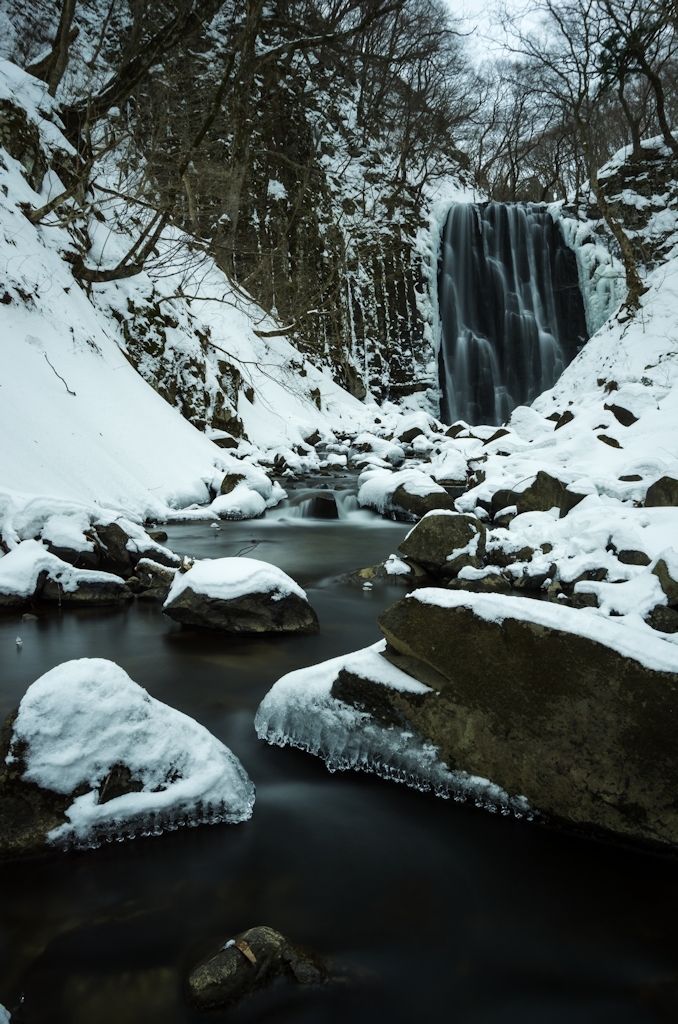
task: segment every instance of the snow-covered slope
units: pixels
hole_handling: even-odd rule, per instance
[[[565,371],[553,389],[540,396],[530,408],[515,409],[505,434],[484,445],[478,443],[473,454],[483,460],[471,463],[485,475],[485,481],[460,500],[464,509],[474,508],[478,499],[489,498],[499,488],[523,488],[541,469],[554,475],[580,493],[597,493],[619,501],[642,501],[650,484],[666,474],[678,477],[678,452],[675,441],[678,424],[678,246],[669,259],[646,278],[649,289],[642,301],[642,308],[632,319],[622,316],[608,320]]]
[[[27,152],[11,126],[1,137],[18,159],[0,150],[0,259],[3,267],[0,318],[0,505],[18,507],[35,495],[65,499],[123,512],[137,519],[170,516],[175,509],[209,501],[225,472],[239,472],[260,489],[262,472],[253,465],[258,447],[293,446],[315,431],[332,438],[333,428],[373,420],[373,413],[303,359],[285,339],[260,339],[253,331],[274,328],[246,297],[234,296],[221,272],[203,259],[193,267],[180,237],[169,233],[162,241],[155,269],[119,283],[92,286],[89,293],[75,282],[68,261],[70,236],[54,213],[35,227],[21,210],[39,207],[64,188],[52,170],[31,174],[37,151]],[[242,442],[239,459],[214,445],[145,381],[126,357],[125,319],[130,311],[163,299],[171,346],[179,361],[189,365],[198,337],[208,338],[216,366],[223,355],[238,366],[248,394],[238,409],[252,443]],[[50,154],[59,149],[67,160],[73,151],[60,132],[55,106],[41,83],[7,62],[0,62],[0,101],[10,113],[24,111],[24,135],[39,141],[38,160],[49,166]],[[120,209],[113,206],[104,224],[91,218],[92,259],[115,262],[131,243],[119,227]],[[195,379],[187,384],[210,397],[210,381]],[[176,297],[179,287],[199,298],[191,304]]]

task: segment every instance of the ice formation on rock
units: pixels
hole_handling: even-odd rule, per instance
[[[354,769],[374,773],[384,778],[403,783],[422,792],[431,791],[444,798],[452,797],[457,801],[473,800],[477,806],[505,814],[528,815],[532,813],[522,797],[512,797],[488,780],[450,769],[440,760],[438,748],[418,735],[413,729],[383,724],[367,712],[334,697],[331,690],[342,670],[384,687],[415,694],[431,693],[429,686],[415,680],[381,657],[386,641],[380,641],[371,647],[287,674],[275,683],[260,705],[255,718],[255,728],[259,738],[278,746],[288,745],[322,757],[330,771]]]

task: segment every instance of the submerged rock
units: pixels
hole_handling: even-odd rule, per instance
[[[319,491],[305,498],[297,503],[301,508],[305,518],[336,520],[339,516],[335,495],[329,491]]]
[[[376,565],[352,571],[341,578],[342,582],[363,585],[370,585],[375,582],[406,586],[435,584],[435,580],[424,568],[415,561],[401,559],[394,555],[390,555],[388,559]]]
[[[18,708],[7,718],[0,737],[0,858],[58,848],[98,846],[101,841],[161,832],[188,823],[240,822],[251,816],[255,790],[236,756],[202,726],[185,715],[152,698],[117,665],[102,659],[82,659],[62,664],[39,678],[27,691]]]
[[[322,983],[328,979],[326,967],[318,956],[295,945],[280,933],[267,926],[258,926],[241,933],[230,940],[215,954],[190,974],[187,984],[189,998],[196,1008],[204,1010],[232,1005],[254,991],[263,987],[278,977],[285,976],[294,982],[305,985]]]
[[[317,615],[308,602],[305,592],[293,580],[277,567],[255,559],[235,557],[211,560],[207,559],[195,562],[188,572],[176,575],[162,610],[171,618],[185,625],[231,633],[313,633],[319,630]]]

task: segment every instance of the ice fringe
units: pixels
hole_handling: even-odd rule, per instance
[[[380,641],[370,647],[317,665],[290,673],[277,681],[262,702],[255,716],[255,727],[258,737],[273,745],[294,747],[322,758],[330,772],[353,769],[370,773],[446,799],[451,798],[458,802],[473,801],[476,806],[494,813],[532,819],[536,813],[522,796],[513,797],[489,780],[447,767],[440,757],[439,749],[415,731],[377,723],[371,715],[331,696],[332,685],[342,669],[392,689],[419,694],[432,692],[430,688],[408,676],[381,657],[386,641]]]
[[[226,802],[219,805],[208,804],[207,809],[198,804],[192,813],[187,812],[182,815],[160,814],[138,815],[136,819],[127,819],[119,825],[112,824],[93,826],[85,837],[73,833],[58,835],[56,830],[48,836],[50,846],[66,851],[72,849],[82,850],[100,848],[104,843],[123,842],[140,837],[159,836],[168,831],[177,831],[183,827],[196,827],[200,825],[225,823],[236,824],[244,820],[242,814],[229,812]],[[245,816],[251,817],[251,812]]]

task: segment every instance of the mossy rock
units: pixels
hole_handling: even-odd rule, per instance
[[[453,576],[465,565],[478,567],[485,552],[486,529],[481,521],[470,515],[456,514],[444,514],[438,515],[434,513],[422,519],[399,546],[399,551],[427,569],[446,576]],[[451,554],[470,545],[475,547],[475,551],[458,555],[452,560],[448,560]]]
[[[450,767],[489,779],[514,796],[524,796],[532,807],[556,820],[617,837],[678,847],[678,751],[674,737],[678,718],[678,674],[652,670],[598,642],[564,629],[548,628],[529,621],[522,611],[524,599],[503,599],[498,621],[488,621],[466,606],[445,608],[420,602],[415,596],[396,603],[382,614],[378,622],[390,646],[407,658],[419,661],[444,681],[440,692],[412,702],[407,694],[389,690],[389,699],[419,733],[439,747],[444,760]],[[515,616],[507,615],[507,600],[515,607]]]
[[[270,927],[258,926],[241,933],[225,944],[205,962],[191,972],[187,984],[189,999],[197,1009],[204,1010],[232,1006],[251,993],[265,986],[282,975],[299,984],[319,984],[327,980],[327,970],[322,960],[315,954],[298,946]]]

